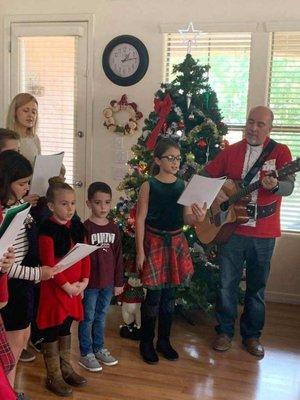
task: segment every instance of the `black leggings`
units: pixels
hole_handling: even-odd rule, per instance
[[[170,288],[157,289],[153,290],[149,289],[147,291],[146,297],[142,305],[142,312],[145,316],[152,317],[156,317],[160,314],[173,314],[174,310],[175,303],[176,287],[168,287]]]
[[[61,336],[67,336],[71,334],[70,330],[72,325],[73,319],[72,317],[67,317],[62,324],[57,326],[48,328],[43,330],[42,333],[44,338],[44,342],[48,343],[57,341]]]

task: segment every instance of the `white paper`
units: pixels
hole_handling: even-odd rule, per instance
[[[81,243],[77,243],[56,265],[54,266],[58,266],[58,272],[61,272],[70,267],[76,263],[96,250],[100,249],[99,248],[98,246]]]
[[[49,185],[48,180],[53,177],[59,176],[62,165],[64,154],[62,151],[61,153],[49,155],[40,155],[36,156],[33,175],[31,181],[29,194],[36,194],[40,196],[45,196]]]
[[[0,258],[2,258],[4,253],[8,250],[7,249],[13,245],[20,231],[29,212],[31,207],[29,207],[24,210],[15,215],[15,216],[0,239]]]
[[[184,191],[178,200],[178,203],[187,206],[189,206],[194,203],[198,203],[201,205],[203,205],[205,201],[207,204],[207,208],[209,208],[220,190],[225,182],[227,177],[215,178],[210,178],[197,175],[194,175],[191,180],[186,187]]]

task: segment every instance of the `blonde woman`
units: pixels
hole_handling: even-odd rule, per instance
[[[35,157],[41,153],[41,145],[40,140],[37,134],[38,116],[38,101],[34,96],[28,93],[20,93],[15,96],[10,105],[7,117],[6,128],[16,132],[20,135],[20,146],[19,150],[22,155],[29,160],[32,166],[34,165]],[[35,194],[27,197],[23,200],[28,201],[33,205],[36,205],[38,198]],[[60,175],[64,178],[65,172],[65,168],[63,164]]]
[[[33,166],[36,155],[41,154],[41,147],[40,140],[36,132],[38,117],[38,103],[35,97],[28,93],[20,93],[15,96],[10,105],[7,117],[7,128],[18,133],[20,136],[20,153],[26,157]]]

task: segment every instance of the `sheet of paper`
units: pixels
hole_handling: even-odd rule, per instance
[[[100,249],[99,248],[98,246],[85,244],[83,243],[77,243],[56,265],[54,266],[58,266],[58,272],[61,272],[70,267],[76,263],[96,250]]]
[[[64,154],[62,151],[61,153],[49,155],[38,155],[35,160],[34,169],[33,175],[31,181],[29,194],[36,194],[40,196],[45,196],[47,190],[49,185],[48,180],[53,177],[59,175],[62,165]]]
[[[6,210],[4,219],[1,225],[0,230],[0,237],[2,236],[8,227],[15,216],[17,214],[30,206],[28,202],[27,204],[26,202],[16,206],[12,207],[7,210]]]
[[[184,191],[178,200],[178,203],[187,206],[189,206],[194,203],[198,203],[201,205],[203,205],[205,201],[207,204],[207,208],[209,208],[226,180],[226,177],[216,178],[210,178],[197,175],[194,175],[191,180],[186,187]]]
[[[4,253],[5,253],[7,249],[13,245],[20,231],[29,212],[31,207],[26,203],[27,204],[27,208],[19,212],[15,215],[3,234],[0,239],[0,257],[1,259]]]

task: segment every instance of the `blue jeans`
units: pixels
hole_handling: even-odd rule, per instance
[[[78,333],[80,350],[82,357],[90,353],[95,353],[104,348],[104,332],[106,316],[111,300],[113,294],[113,290],[112,286],[107,288],[99,289],[86,289],[84,293],[83,305],[84,307],[84,320],[79,323]]]
[[[216,316],[218,323],[216,329],[217,333],[224,333],[231,337],[234,335],[234,325],[237,315],[238,291],[244,265],[246,266],[246,288],[244,308],[240,321],[240,332],[243,339],[252,338],[259,338],[264,325],[265,317],[265,309],[264,294],[270,268],[270,261],[273,253],[275,242],[275,238],[264,238],[250,237],[234,234],[230,238],[226,244],[220,246],[219,258],[220,268],[220,278],[221,282],[216,309]]]

